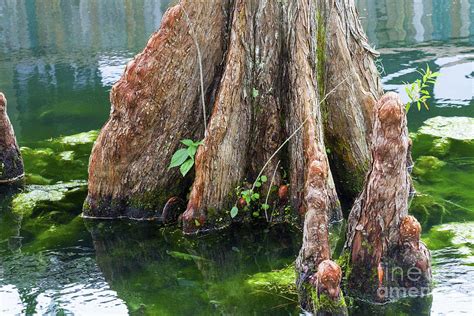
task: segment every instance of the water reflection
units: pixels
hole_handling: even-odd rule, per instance
[[[53,251],[43,251],[32,254],[18,252],[4,258],[1,263],[4,271],[0,281],[0,312],[4,315],[22,314],[53,315],[65,314],[80,315],[106,314],[111,315],[128,315],[128,309],[124,301],[117,297],[117,293],[113,291],[105,280],[94,259],[93,248],[72,247]]]
[[[401,1],[383,0],[356,0],[362,23],[372,44],[378,47],[396,47],[402,45],[413,44],[432,41],[449,41],[464,42],[471,45],[474,40],[474,11],[472,1],[466,0],[456,0],[452,1],[440,0],[405,0]]]
[[[409,130],[414,131],[419,128],[426,119],[436,116],[474,116],[474,79],[472,75],[474,70],[474,48],[466,46],[457,46],[449,44],[435,46],[424,45],[414,47],[388,48],[378,50],[382,53],[381,57],[385,72],[382,80],[385,90],[398,91],[405,103],[409,100],[405,91],[405,82],[412,82],[421,76],[416,71],[421,68],[425,69],[427,64],[433,70],[441,73],[433,89],[429,88],[433,98],[429,101],[430,109],[418,111],[414,108],[410,110],[408,117]]]
[[[406,0],[402,1],[380,0],[356,0],[361,17],[362,23],[371,43],[381,52],[381,62],[384,68],[382,75],[385,90],[392,90],[400,93],[404,102],[409,101],[404,88],[404,83],[413,81],[419,77],[416,70],[422,68],[426,68],[427,63],[434,71],[442,72],[432,92],[433,97],[430,101],[431,106],[430,111],[423,110],[419,112],[413,109],[409,114],[409,129],[413,131],[420,127],[427,118],[440,115],[445,116],[472,116],[474,112],[474,80],[473,76],[474,68],[474,50],[472,46],[474,39],[474,4],[468,0],[447,1],[443,0]]]
[[[9,101],[9,112],[20,143],[40,140],[56,136],[95,129],[103,124],[109,112],[108,91],[110,87],[120,76],[126,62],[142,49],[151,33],[156,30],[170,1],[140,0],[100,0],[54,1],[0,0],[0,90],[5,92]]]

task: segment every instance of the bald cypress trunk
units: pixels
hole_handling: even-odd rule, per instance
[[[303,224],[304,240],[297,262],[297,281],[303,308],[318,313],[346,313],[339,285],[342,271],[331,259],[328,237],[329,223],[342,219],[341,200],[350,202],[364,189],[352,210],[347,248],[354,266],[367,265],[373,270],[388,250],[385,245],[397,245],[414,256],[404,256],[407,265],[418,256],[415,250],[399,242],[376,241],[382,234],[374,219],[380,217],[374,208],[363,201],[375,201],[374,205],[400,205],[401,209],[387,211],[383,233],[398,230],[399,217],[406,215],[405,191],[396,190],[396,196],[384,195],[371,196],[372,170],[364,183],[366,172],[388,162],[376,154],[384,134],[385,121],[395,124],[374,105],[383,93],[373,57],[378,55],[369,45],[359,22],[353,0],[335,0],[260,1],[254,0],[210,1],[203,5],[183,0],[166,12],[160,29],[151,38],[143,52],[130,62],[122,78],[114,85],[111,95],[112,110],[109,120],[102,130],[91,155],[89,171],[89,191],[83,214],[89,217],[159,218],[168,223],[178,218],[187,234],[222,228],[235,220],[245,220],[255,217],[270,219],[294,217]],[[180,140],[202,141],[191,161],[195,168],[185,177],[181,177],[177,168],[168,168],[173,153],[184,147]],[[392,140],[400,151],[390,152],[398,167],[406,164],[407,156],[404,113],[394,126],[401,132]],[[391,188],[395,184],[409,186],[409,176],[400,174],[395,182],[389,182],[379,175],[380,184]],[[374,251],[362,247],[365,237],[375,244]],[[375,235],[359,235],[360,227],[374,231]]]
[[[112,112],[94,147],[90,162],[89,193],[84,210],[86,216],[97,217],[159,218],[169,199],[189,200],[182,218],[187,232],[213,228],[229,221],[228,213],[238,199],[236,188],[249,189],[259,174],[273,179],[273,185],[289,187],[287,198],[276,200],[276,193],[269,198],[279,215],[285,210],[302,217],[308,207],[304,192],[315,168],[321,168],[328,206],[327,211],[330,220],[341,220],[340,198],[335,190],[350,198],[356,192],[369,162],[366,139],[370,131],[364,128],[370,125],[370,109],[381,88],[373,59],[374,53],[367,44],[356,15],[353,1],[305,1],[287,2],[235,1],[212,1],[202,7],[183,0],[165,14],[161,28],[151,38],[143,52],[130,62],[122,78],[114,86],[111,94]],[[182,179],[177,169],[167,169],[172,154],[182,146],[180,139],[204,140],[195,157],[195,172]],[[262,199],[269,187],[268,182],[257,192]],[[348,143],[344,150],[336,150],[333,144]],[[201,102],[201,69],[205,106]],[[333,177],[330,163],[337,172]],[[186,197],[189,186],[191,194]]]

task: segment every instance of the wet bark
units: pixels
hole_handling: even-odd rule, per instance
[[[0,92],[0,185],[13,184],[19,184],[24,177],[24,169],[22,157],[18,146],[12,125],[7,114],[7,100],[4,94]]]
[[[409,156],[409,141],[404,106],[396,93],[387,93],[377,102],[371,140],[372,161],[371,168],[366,179],[364,189],[356,201],[350,213],[346,249],[349,254],[350,275],[348,275],[348,284],[350,289],[376,299],[383,300],[392,298],[384,291],[387,287],[413,287],[420,288],[428,285],[431,276],[429,253],[426,248],[420,241],[421,228],[417,220],[408,215],[408,204],[411,187],[411,182],[408,167],[410,163]],[[420,278],[413,282],[407,282],[409,268],[419,269]],[[402,276],[395,276],[393,272],[402,267]]]

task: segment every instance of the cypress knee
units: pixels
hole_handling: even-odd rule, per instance
[[[24,167],[20,151],[17,143],[12,125],[7,114],[7,101],[4,94],[0,92],[0,184],[10,184],[17,183],[23,179],[24,175]]]
[[[363,191],[355,202],[349,217],[348,237],[346,243],[347,256],[350,274],[346,276],[351,289],[370,298],[380,301],[395,299],[401,294],[406,293],[423,295],[430,283],[431,275],[429,252],[420,241],[421,227],[414,217],[408,215],[408,203],[412,186],[409,171],[409,142],[405,109],[398,95],[391,92],[385,95],[377,102],[371,140],[372,162]]]

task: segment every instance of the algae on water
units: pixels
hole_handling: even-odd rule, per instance
[[[429,119],[425,121],[423,126],[420,128],[419,133],[424,134],[431,135],[435,137],[456,139],[457,140],[474,140],[474,118],[468,117],[446,117],[438,116]]]
[[[24,215],[26,216],[31,215],[34,210],[41,205],[41,202],[46,202],[45,208],[52,208],[55,202],[60,202],[66,200],[67,196],[79,191],[85,191],[87,183],[84,181],[75,181],[73,182],[56,184],[54,185],[32,185],[27,187],[25,192],[16,195],[12,201],[12,209],[14,213]]]
[[[78,134],[66,136],[58,138],[52,140],[53,143],[61,144],[71,146],[83,145],[92,144],[94,143],[98,136],[99,132],[98,130],[92,130],[92,131],[80,133]]]
[[[465,223],[453,223],[445,224],[433,227],[429,232],[423,239],[424,241],[431,250],[435,250],[450,247],[461,249],[468,249],[472,256],[474,253],[474,222],[467,222]]]
[[[413,170],[413,179],[417,194],[411,204],[410,212],[418,218],[425,229],[438,224],[449,222],[474,221],[474,161],[474,119],[461,117],[436,117],[427,120],[418,132],[410,135],[413,141],[413,158],[415,162]]]
[[[21,150],[25,166],[26,174],[26,183],[42,185],[55,183],[61,181],[86,180],[88,175],[88,163],[93,144],[98,135],[99,131],[93,130],[94,131],[85,132],[73,135],[55,138],[37,143],[30,147],[22,147]]]

